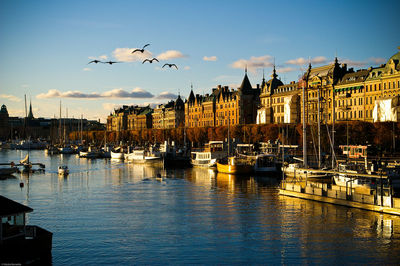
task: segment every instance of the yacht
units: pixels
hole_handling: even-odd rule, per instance
[[[202,167],[210,167],[212,162],[216,162],[216,160],[221,159],[227,156],[227,152],[224,149],[223,141],[210,141],[210,142],[206,144],[204,148],[198,149],[194,149],[191,153],[191,162],[193,166]]]
[[[130,153],[125,154],[124,159],[125,157],[125,160],[131,161],[135,163],[161,163],[163,158],[162,157],[159,151],[155,150],[152,148],[149,150],[141,148],[136,148]]]

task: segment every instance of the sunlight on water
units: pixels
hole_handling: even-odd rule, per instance
[[[400,261],[400,217],[293,198],[278,195],[279,181],[264,177],[240,177],[217,173],[208,169],[166,170],[155,167],[123,163],[119,161],[79,159],[74,155],[45,156],[44,151],[31,151],[31,161],[45,163],[46,172],[29,176],[17,175],[15,179],[0,180],[0,194],[31,207],[35,210],[27,216],[27,223],[38,225],[53,232],[53,261],[54,265],[109,264],[190,264],[194,263],[209,264],[288,264],[299,263],[306,264],[323,263],[394,264]],[[0,162],[18,161],[26,155],[25,151],[4,151],[0,152]],[[67,178],[57,176],[57,167],[61,164],[68,164],[71,173]],[[162,180],[154,178],[159,173],[167,177]],[[21,190],[19,185],[20,179],[26,184]]]

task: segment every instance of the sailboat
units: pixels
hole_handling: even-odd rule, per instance
[[[306,101],[305,99],[306,95],[304,83],[306,83],[302,79],[302,98],[303,104],[302,109],[303,131],[303,160],[302,168],[300,163],[282,164],[282,170],[287,177],[295,178],[300,180],[310,178],[319,179],[330,178],[326,173],[322,172],[318,172],[318,169],[309,169],[307,161],[307,147],[306,128],[306,124],[305,107]],[[318,129],[320,127],[319,122],[320,124],[319,114],[320,106],[318,101]],[[318,163],[320,167],[320,154],[319,156]],[[319,101],[319,89],[318,91],[318,99]],[[318,140],[318,144],[320,145],[320,140]],[[309,69],[311,69],[311,65],[310,63]],[[318,138],[320,138],[320,134],[318,134]],[[319,146],[319,154],[320,152],[320,148]]]

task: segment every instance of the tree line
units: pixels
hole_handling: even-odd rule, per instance
[[[181,146],[184,142],[186,133],[186,141],[192,143],[196,148],[211,140],[227,140],[228,136],[228,126],[219,126],[217,127],[203,127],[189,128],[157,129],[126,130],[118,132],[112,131],[87,131],[83,132],[75,131],[69,133],[69,140],[80,140],[81,138],[88,143],[93,143],[100,144],[105,142],[110,143],[133,143],[138,145],[142,145],[148,143],[161,143],[165,141],[174,141]],[[388,122],[373,123],[357,121],[335,123],[335,146],[348,144],[353,145],[359,145],[372,144],[385,151],[393,151],[395,145],[399,149],[399,143],[400,123]],[[244,143],[254,143],[272,141],[278,140],[282,143],[302,146],[303,140],[303,131],[302,124],[252,124],[248,125],[234,125],[229,128],[230,138],[238,140]],[[321,125],[321,147],[323,151],[329,151],[330,147],[332,131],[331,125]],[[316,143],[318,134],[316,125],[307,125],[307,142],[311,144]]]

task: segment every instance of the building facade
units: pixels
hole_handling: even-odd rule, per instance
[[[176,128],[180,127],[184,127],[185,123],[185,106],[183,101],[179,95],[176,101],[171,101],[165,104],[161,104],[156,107],[152,115],[153,124],[153,128],[162,129]]]
[[[244,78],[240,86],[237,90],[229,89],[229,87],[220,85],[212,90],[211,94],[200,95],[198,94],[195,96],[192,89],[189,96],[185,104],[185,122],[188,127],[208,127],[247,124],[251,124],[255,123],[257,115],[257,109],[259,102],[260,87],[253,88],[248,78],[246,70]]]

